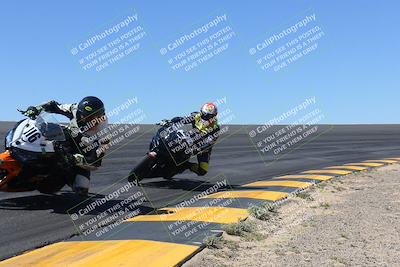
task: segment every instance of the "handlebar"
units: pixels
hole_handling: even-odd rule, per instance
[[[156,125],[161,126],[167,126],[171,124],[173,122],[170,120],[163,119],[165,120],[161,120],[158,124],[157,122]]]

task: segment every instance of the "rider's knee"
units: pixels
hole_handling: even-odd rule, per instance
[[[90,184],[90,180],[89,177],[84,176],[80,174],[76,175],[76,176],[72,187],[74,191],[75,192],[80,195],[85,195],[88,193]]]
[[[80,167],[77,167],[73,170],[75,170],[76,175],[80,175],[85,177],[90,180],[91,175],[91,171],[84,169]]]

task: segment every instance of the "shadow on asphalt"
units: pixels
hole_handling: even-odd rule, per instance
[[[107,195],[99,194],[90,194],[89,197],[83,197],[71,192],[64,192],[62,191],[57,194],[41,194],[10,198],[0,200],[0,210],[11,210],[20,211],[25,210],[29,211],[38,210],[49,210],[53,213],[60,214],[70,214],[75,213],[99,199],[103,198]],[[203,192],[218,185],[217,184],[202,180],[182,178],[175,178],[168,180],[164,180],[150,181],[146,180],[140,185],[144,188],[158,188],[171,189],[195,192]],[[123,199],[110,199],[84,215],[97,215],[114,207],[120,203]],[[141,214],[149,214],[155,210],[151,207],[143,205],[135,206],[135,209],[139,209]],[[218,190],[223,190],[223,187],[218,187]]]
[[[70,192],[61,192],[61,194],[53,195],[40,194],[36,195],[12,198],[0,200],[0,210],[52,210],[53,213],[62,214],[70,214],[78,212],[79,210],[88,205],[89,201],[93,202],[105,196],[104,195],[94,194],[89,195],[91,198],[82,197]],[[86,213],[85,215],[97,215],[121,203],[121,199],[107,200],[105,203]],[[146,214],[154,210],[147,206],[140,205],[135,207],[135,209],[139,209],[141,214]],[[83,201],[85,201],[85,205],[82,205]]]
[[[208,181],[194,179],[178,178],[172,178],[174,179],[149,182],[145,180],[141,182],[141,187],[148,188],[157,188],[174,189],[178,189],[186,191],[198,192],[202,192],[207,190],[208,189],[217,185],[216,183],[211,183]],[[218,187],[218,189],[224,189],[224,187]]]

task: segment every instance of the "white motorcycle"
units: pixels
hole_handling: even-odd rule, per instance
[[[5,147],[6,151],[0,154],[0,191],[11,192],[31,191],[37,190],[43,193],[54,193],[58,191],[67,184],[70,186],[75,178],[77,163],[74,153],[73,142],[71,142],[67,128],[58,123],[50,122],[52,115],[42,111],[36,119],[25,119],[21,121],[11,130],[7,134],[5,140]],[[92,168],[88,164],[86,168]]]

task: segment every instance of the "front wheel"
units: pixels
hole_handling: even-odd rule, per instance
[[[0,169],[0,184],[1,182],[7,175],[7,171],[2,169]]]
[[[63,179],[56,177],[50,177],[50,179],[46,179],[37,185],[37,189],[40,193],[47,194],[53,194],[59,191],[66,185],[65,181],[63,181]]]
[[[146,155],[136,166],[130,173],[128,177],[128,181],[131,182],[137,182],[137,183],[142,179],[150,172],[154,158],[153,158],[148,155]]]

